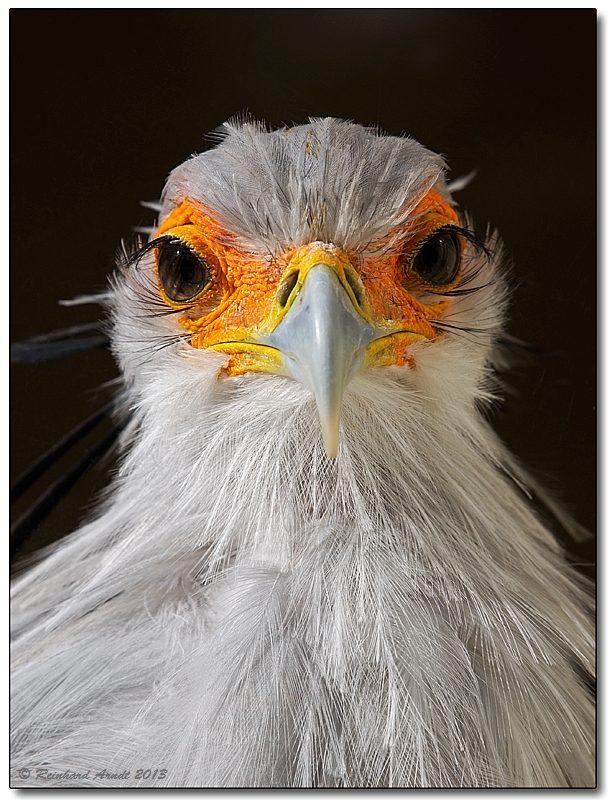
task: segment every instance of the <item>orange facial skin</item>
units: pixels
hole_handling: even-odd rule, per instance
[[[193,245],[197,253],[210,264],[216,274],[211,290],[217,293],[217,305],[209,311],[206,296],[198,303],[185,306],[186,313],[179,320],[187,330],[196,335],[190,340],[193,347],[210,347],[220,343],[242,338],[259,324],[260,319],[269,313],[282,272],[281,266],[271,259],[257,259],[237,248],[234,236],[225,230],[209,215],[197,209],[186,201],[173,211],[160,227],[157,236],[174,235]],[[180,235],[185,226],[192,226],[196,233],[187,237]],[[176,304],[165,297],[161,286],[161,292],[166,302],[174,308],[182,308],[185,304]],[[197,313],[202,304],[204,313]]]
[[[446,225],[458,225],[459,221],[455,211],[431,188],[396,233],[399,244],[381,255],[347,252],[332,244],[314,242],[275,257],[254,255],[240,249],[237,238],[221,227],[209,213],[187,200],[174,210],[159,228],[157,236],[170,235],[185,241],[209,266],[214,278],[211,285],[195,302],[178,304],[168,299],[159,283],[161,296],[168,305],[184,312],[179,321],[191,335],[190,344],[196,348],[212,348],[230,355],[223,372],[229,375],[257,372],[281,373],[282,356],[278,351],[254,343],[257,336],[271,333],[286,314],[309,270],[320,262],[333,269],[359,314],[379,331],[380,338],[370,344],[366,350],[365,367],[411,363],[407,347],[415,340],[432,340],[441,335],[431,322],[440,317],[450,301],[446,299],[427,304],[411,293],[439,291],[426,284],[408,268],[421,243],[436,229]],[[458,283],[459,274],[450,287]]]

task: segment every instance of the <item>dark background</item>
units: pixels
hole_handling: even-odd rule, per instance
[[[121,238],[130,238],[132,225],[150,224],[154,217],[137,202],[157,198],[169,171],[192,153],[210,146],[203,136],[232,115],[247,112],[274,125],[306,122],[307,116],[336,116],[379,127],[392,134],[407,133],[448,158],[453,178],[477,169],[476,179],[457,198],[483,232],[489,222],[499,228],[522,285],[513,300],[510,332],[543,352],[520,361],[509,375],[506,408],[495,416],[495,425],[512,450],[553,489],[584,527],[595,527],[595,332],[596,320],[595,191],[596,15],[594,10],[353,10],[24,10],[11,11],[11,317],[13,341],[96,318],[97,307],[61,308],[56,301],[103,288]],[[12,477],[111,394],[95,388],[117,375],[109,352],[97,351],[65,361],[12,368]],[[90,497],[107,479],[107,468],[97,467],[62,502],[29,544],[30,550],[75,527]],[[594,562],[593,543],[571,547],[575,563]],[[62,462],[47,480],[58,476]]]

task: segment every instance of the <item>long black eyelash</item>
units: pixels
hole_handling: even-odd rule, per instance
[[[158,238],[142,244],[140,239],[136,239],[135,242],[125,245],[125,251],[126,261],[124,264],[124,269],[128,270],[137,269],[142,258],[145,255],[156,247],[163,237],[158,237]],[[132,251],[128,252],[127,248]]]
[[[476,250],[483,253],[487,258],[491,258],[491,252],[487,246],[482,241],[478,239],[474,232],[469,228],[450,224],[449,226],[446,226],[460,234],[464,239],[474,246]]]
[[[123,274],[132,273],[140,275],[139,265],[142,258],[155,248],[163,237],[159,237],[142,245],[140,238],[129,244],[123,243],[122,259],[119,267]],[[159,293],[157,284],[149,279],[145,281],[138,279],[139,288],[146,303],[153,310],[148,314],[140,314],[140,318],[151,318],[161,316],[170,316],[182,313],[183,309],[173,309],[165,303]]]
[[[153,343],[153,351],[146,355],[142,360],[138,361],[138,366],[144,366],[148,363],[152,362],[153,355],[160,352],[181,342],[187,342],[193,337],[189,334],[171,336],[159,337]],[[142,348],[142,352],[145,352],[145,348]],[[145,344],[149,344],[148,340]]]
[[[487,288],[492,285],[493,282],[467,288],[467,285],[473,281],[478,276],[481,271],[481,266],[465,274],[455,288],[442,292],[434,291],[433,294],[435,295],[451,297],[468,295]]]
[[[455,296],[462,296],[466,295],[473,294],[478,291],[488,288],[492,284],[486,284],[467,288],[459,288],[444,292],[433,292],[434,295],[454,297]]]
[[[486,343],[488,339],[493,336],[493,331],[484,329],[448,323],[440,320],[429,320],[432,326],[438,329],[461,336],[466,339],[475,343]]]
[[[488,288],[492,283],[483,284],[479,286],[467,287],[479,274],[481,270],[481,265],[479,267],[463,275],[457,286],[452,289],[442,292],[433,290],[433,294],[438,296],[453,297],[473,294],[478,291]],[[477,237],[471,229],[451,224],[445,227],[456,232],[473,246],[478,255],[482,255],[489,260],[493,257],[490,249],[481,241]]]

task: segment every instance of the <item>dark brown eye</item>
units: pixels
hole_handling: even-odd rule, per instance
[[[409,269],[426,283],[436,286],[447,286],[455,280],[460,269],[461,251],[459,236],[455,231],[446,228],[436,232],[427,238],[415,255],[410,265]]]
[[[167,237],[159,240],[156,246],[156,252],[159,280],[162,287],[168,299],[177,303],[185,303],[191,301],[198,295],[211,283],[212,275],[209,265],[181,240]]]

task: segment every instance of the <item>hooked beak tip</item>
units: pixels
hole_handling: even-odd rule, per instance
[[[338,454],[340,434],[340,419],[338,415],[337,419],[327,421],[321,420],[322,430],[322,435],[325,451],[328,458],[332,460],[336,458]]]

